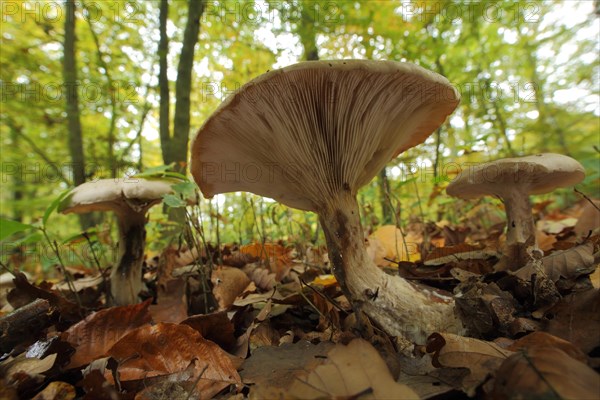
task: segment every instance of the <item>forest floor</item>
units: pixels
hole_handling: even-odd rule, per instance
[[[539,247],[545,254],[516,269],[500,262],[504,227],[502,218],[489,218],[489,205],[474,208],[461,224],[410,222],[403,232],[389,225],[372,232],[366,241],[369,254],[386,272],[454,293],[457,311],[469,333],[464,336],[434,331],[423,344],[389,336],[367,321],[358,335],[353,310],[331,274],[325,248],[313,246],[290,246],[277,242],[211,247],[202,251],[168,248],[155,256],[148,254],[144,267],[145,288],[137,305],[107,307],[107,276],[88,269],[69,267],[72,282],[40,281],[18,272],[4,274],[1,285],[0,354],[1,399],[88,399],[306,399],[509,398],[600,398],[600,296],[598,212],[590,202],[582,201],[568,210],[547,212],[548,203],[535,206]]]

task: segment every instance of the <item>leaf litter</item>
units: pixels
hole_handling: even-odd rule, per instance
[[[217,261],[215,247],[204,250],[168,248],[149,265],[144,277],[147,289],[141,295],[147,300],[132,306],[107,307],[104,278],[79,272],[73,284],[43,282],[34,284],[22,273],[2,285],[10,290],[0,305],[0,342],[7,349],[0,362],[2,398],[169,399],[241,398],[338,399],[428,398],[459,393],[473,398],[583,398],[599,393],[600,343],[600,294],[597,283],[600,242],[596,225],[578,220],[590,207],[545,215],[538,224],[538,240],[544,255],[515,270],[502,266],[502,220],[481,223],[481,215],[497,215],[487,202],[473,208],[457,227],[444,220],[432,225],[413,220],[402,230],[388,225],[368,237],[369,256],[385,270],[454,293],[458,312],[468,332],[463,336],[431,331],[427,343],[411,343],[402,338],[390,338],[367,321],[358,331],[356,315],[332,275],[325,250],[313,245],[300,252],[279,242],[221,246],[222,265],[208,266]],[[25,307],[37,299],[46,300],[43,322],[30,327],[31,333],[20,338],[2,324],[6,321],[27,321]],[[79,303],[69,287],[79,291]]]

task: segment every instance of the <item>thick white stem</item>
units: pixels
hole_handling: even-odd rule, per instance
[[[368,256],[365,249],[363,232],[360,222],[358,205],[355,196],[348,191],[331,200],[329,206],[319,212],[326,239],[334,273],[344,292],[353,306],[363,311],[385,331],[392,336],[403,336],[418,343],[424,343],[428,335],[437,331],[456,333],[463,333],[463,325],[455,314],[453,298],[434,289],[411,283],[402,278],[385,274]]]
[[[531,205],[528,194],[522,190],[516,190],[503,195],[503,199],[507,217],[507,239],[506,243],[507,251],[507,255],[514,269],[521,267],[527,263],[531,258],[527,251],[529,247],[536,246],[536,230],[531,209]]]
[[[117,215],[118,219],[119,235],[119,260],[117,266],[112,269],[111,278],[111,291],[115,305],[123,305],[134,304],[138,302],[138,295],[142,288],[142,267],[144,254],[145,240],[145,227],[146,219],[143,213],[132,212],[125,215]]]

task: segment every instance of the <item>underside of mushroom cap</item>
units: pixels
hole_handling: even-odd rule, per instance
[[[103,179],[87,182],[74,188],[59,204],[58,211],[64,213],[76,213],[80,214],[95,211],[113,211],[117,212],[129,210],[140,212],[161,201],[164,194],[173,192],[171,185],[176,182],[168,180],[149,180],[132,177],[120,179]]]
[[[572,186],[582,181],[585,176],[585,170],[579,162],[568,156],[552,153],[543,153],[529,156],[500,159],[463,170],[459,176],[449,184],[446,190],[449,195],[465,199],[472,199],[487,195],[496,195],[501,197],[511,191],[518,190],[527,194],[541,194],[550,192],[558,188]]]
[[[205,196],[234,191],[246,191],[273,198],[291,207],[315,211],[326,205],[329,198],[344,189],[354,193],[373,178],[389,160],[401,152],[422,142],[438,127],[455,108],[460,100],[458,94],[445,78],[413,64],[384,61],[345,60],[305,62],[264,74],[245,85],[222,104],[200,129],[192,145],[191,172]]]

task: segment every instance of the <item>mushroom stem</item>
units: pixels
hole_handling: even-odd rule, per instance
[[[141,277],[146,234],[145,227],[146,220],[145,213],[139,213],[132,210],[126,215],[117,215],[119,232],[119,260],[117,266],[112,270],[111,277],[111,291],[115,305],[123,305],[134,304],[138,302],[138,295],[142,288],[142,277]]]
[[[528,247],[532,246],[537,247],[535,234],[536,230],[533,218],[531,205],[528,194],[521,191],[514,191],[504,196],[503,200],[507,217],[507,240],[506,244],[507,252],[507,256],[516,269],[526,264],[531,258],[527,251]]]
[[[373,260],[369,258],[364,245],[364,237],[360,221],[358,205],[356,199],[349,191],[345,191],[331,201],[329,206],[319,212],[329,251],[329,257],[333,265],[333,271],[342,289],[355,309],[363,311],[385,331],[392,336],[404,336],[416,342],[423,343],[428,335],[436,331],[459,333],[463,331],[462,324],[454,312],[454,301],[452,297],[443,295],[434,289],[410,283],[402,278],[386,274],[376,266]]]

